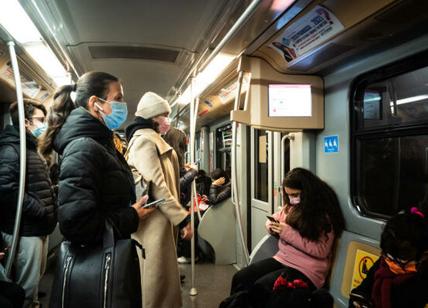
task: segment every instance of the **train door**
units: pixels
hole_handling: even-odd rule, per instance
[[[272,209],[273,167],[273,132],[261,129],[251,128],[251,202],[251,250],[266,233],[264,226],[266,219],[266,215],[272,213]]]
[[[290,169],[290,135],[285,132],[273,132],[273,156],[273,183],[273,212],[276,212],[281,205],[282,207],[282,191],[281,187],[282,181],[286,174]]]

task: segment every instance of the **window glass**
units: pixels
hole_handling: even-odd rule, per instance
[[[386,217],[391,216],[403,209],[416,205],[425,198],[428,191],[428,76],[427,53],[416,56],[379,69],[359,77],[354,85],[354,99],[351,104],[352,129],[351,134],[351,177],[351,192],[354,203],[361,211],[370,216]]]
[[[231,165],[231,156],[232,134],[232,124],[228,124],[222,127],[216,129],[216,150],[217,148],[216,157],[216,168],[221,168],[226,171],[230,171]]]
[[[360,128],[366,128],[387,127],[391,125],[408,125],[428,121],[428,68],[424,67],[411,72],[406,73],[377,82],[370,84],[357,94],[356,100],[357,108],[361,110],[358,115],[359,119],[358,123]]]
[[[269,157],[268,152],[268,135],[267,131],[263,130],[257,130],[257,128],[254,132],[255,140],[255,145],[254,149],[255,151],[254,155],[255,159],[255,180],[254,195],[255,199],[263,201],[268,203],[268,161]]]
[[[419,135],[417,136],[398,137],[361,140],[357,143],[359,161],[357,169],[357,178],[359,179],[357,195],[361,198],[358,203],[364,207],[369,212],[387,216],[393,215],[402,209],[411,205],[415,205],[424,198],[424,193],[428,188],[428,135]]]

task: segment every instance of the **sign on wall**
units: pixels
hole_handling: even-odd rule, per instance
[[[324,153],[335,153],[339,152],[339,136],[337,135],[333,135],[329,136],[325,136],[324,139]]]

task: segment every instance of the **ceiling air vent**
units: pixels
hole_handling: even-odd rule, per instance
[[[146,47],[122,46],[89,46],[89,50],[91,54],[92,58],[97,59],[117,58],[126,59],[134,59],[153,60],[160,61],[176,63],[175,62],[180,52],[176,50],[156,48]]]

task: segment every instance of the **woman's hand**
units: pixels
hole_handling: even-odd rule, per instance
[[[281,222],[277,223],[276,222],[272,222],[270,225],[269,230],[275,234],[279,234],[278,235],[281,233],[285,226],[285,223]]]
[[[191,227],[191,222],[189,222],[185,227],[181,229],[180,234],[181,234],[181,238],[185,240],[190,240],[193,235],[193,233]]]
[[[196,164],[191,163],[187,163],[183,165],[185,166],[184,167],[186,171],[186,172],[190,170],[191,169],[198,170],[198,168]]]
[[[201,197],[201,201],[203,201],[205,203],[209,203],[209,200],[207,196],[206,195],[202,195]]]
[[[137,202],[132,205],[132,207],[136,210],[140,221],[144,219],[151,213],[156,209],[154,208],[142,208],[143,205],[147,203],[148,197],[146,194],[145,196],[141,197]]]
[[[216,186],[220,186],[224,184],[225,182],[225,178],[223,177],[221,177],[216,180],[212,182],[212,185]]]

